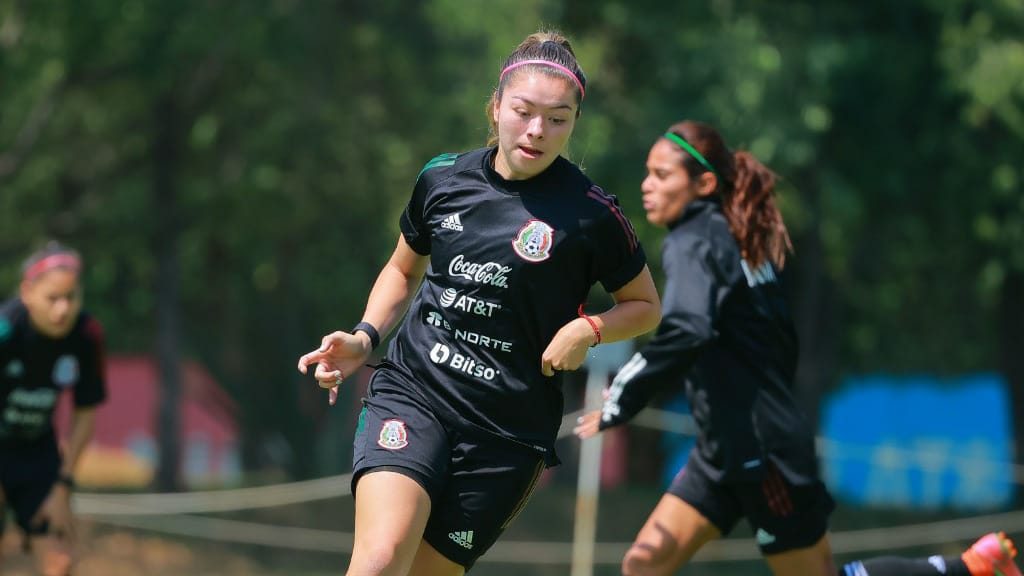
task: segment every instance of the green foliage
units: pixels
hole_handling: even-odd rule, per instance
[[[87,258],[88,305],[107,325],[113,351],[152,351],[158,272],[153,250],[166,217],[154,201],[158,162],[172,164],[185,353],[209,364],[241,405],[250,465],[260,465],[260,446],[283,433],[295,471],[308,474],[315,434],[350,416],[339,409],[326,416],[322,394],[294,372],[294,361],[325,333],[357,322],[370,287],[397,240],[397,221],[418,170],[433,156],[483,145],[488,133],[484,110],[503,58],[527,34],[548,25],[568,33],[591,84],[569,155],[621,201],[638,226],[656,270],[661,232],[643,222],[639,191],[647,149],[663,128],[685,117],[710,121],[737,147],[751,150],[781,175],[780,201],[797,245],[788,274],[802,327],[820,323],[822,338],[808,347],[811,356],[835,349],[823,383],[851,370],[974,370],[995,365],[993,325],[1006,275],[1024,270],[1024,200],[1020,159],[1024,134],[1024,5],[1014,0],[786,2],[767,3],[719,0],[707,3],[602,0],[303,2],[292,0],[237,2],[106,0],[61,4],[0,0],[0,283],[15,286],[21,257],[44,239],[55,236],[81,249]],[[170,117],[169,150],[158,148],[161,125]]]

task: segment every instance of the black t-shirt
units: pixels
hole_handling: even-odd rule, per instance
[[[663,245],[663,267],[667,275],[662,297],[662,320],[654,338],[617,372],[602,414],[601,429],[624,422],[641,410],[659,389],[683,385],[700,431],[697,447],[709,467],[708,474],[714,479],[739,479],[761,476],[767,456],[791,481],[803,484],[817,479],[817,465],[811,428],[791,392],[798,358],[798,344],[795,330],[774,268],[769,262],[754,270],[743,258],[717,201],[703,198],[688,205],[680,219],[672,225]]]
[[[383,367],[395,369],[433,406],[455,425],[468,425],[530,446],[551,456],[563,409],[560,372],[549,378],[541,374],[541,355],[558,330],[575,317],[591,286],[599,281],[608,292],[614,292],[639,275],[647,261],[633,229],[614,199],[591,181],[574,164],[560,157],[544,172],[525,181],[507,181],[492,169],[495,148],[485,148],[459,155],[445,154],[430,161],[420,173],[412,197],[399,223],[405,240],[415,252],[431,257],[425,277],[389,350]]]
[[[0,451],[10,452],[56,447],[52,418],[59,394],[70,388],[76,408],[98,405],[106,398],[105,388],[102,328],[99,323],[85,312],[81,312],[69,334],[57,340],[40,333],[31,325],[28,311],[18,298],[0,304]]]

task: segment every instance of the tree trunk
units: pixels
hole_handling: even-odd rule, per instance
[[[156,129],[153,160],[153,186],[156,214],[156,236],[154,240],[154,253],[157,260],[156,299],[157,328],[155,345],[161,394],[158,406],[158,448],[159,458],[156,476],[156,485],[160,490],[173,491],[180,489],[182,387],[180,365],[181,318],[180,299],[180,276],[178,254],[179,221],[176,178],[180,160],[180,141],[178,137],[179,113],[174,97],[168,94],[163,96],[156,106],[154,122]]]
[[[803,409],[813,428],[820,428],[819,418],[821,401],[834,374],[831,368],[835,361],[837,333],[834,308],[837,304],[825,266],[825,254],[819,229],[813,224],[802,237],[794,240],[795,247],[793,284],[789,290],[794,313],[794,320],[800,344],[800,359],[797,370],[794,394],[799,406]],[[819,183],[813,175],[805,179],[804,184],[812,191],[806,201],[812,223],[820,222],[819,193]]]
[[[1024,272],[1016,269],[1008,273],[1004,282],[997,315],[1000,371],[1008,383],[1015,449],[1015,462],[1024,462],[1024,353],[1024,288]],[[1017,489],[1017,501],[1021,502],[1021,491]]]

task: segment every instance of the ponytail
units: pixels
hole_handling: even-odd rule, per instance
[[[774,201],[775,174],[747,151],[738,151],[733,156],[734,172],[732,185],[723,190],[723,209],[732,231],[740,247],[743,257],[755,268],[761,266],[767,259],[780,271],[784,266],[787,253],[793,249],[789,234],[781,214]]]
[[[702,172],[710,170],[717,176],[718,183],[716,192],[722,200],[723,212],[740,249],[742,258],[755,269],[769,260],[779,271],[784,267],[786,256],[793,248],[785,223],[774,201],[776,175],[747,151],[732,152],[728,149],[719,133],[710,125],[692,121],[683,121],[670,127],[666,134],[669,139],[675,141],[671,136],[679,137],[696,150],[696,156],[684,146],[680,146],[685,156],[682,164],[691,178],[697,178]]]

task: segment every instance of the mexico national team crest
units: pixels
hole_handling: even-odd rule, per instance
[[[520,229],[512,244],[517,255],[529,262],[540,262],[549,258],[553,242],[554,229],[549,225],[541,220],[531,219]]]
[[[400,420],[392,419],[384,421],[378,439],[378,445],[389,450],[396,450],[404,448],[408,445],[406,425]]]

